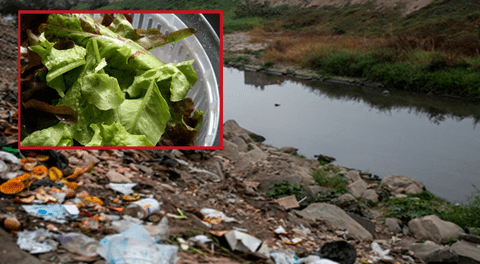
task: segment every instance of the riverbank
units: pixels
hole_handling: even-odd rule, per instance
[[[391,253],[402,248],[415,252],[415,256],[425,260],[426,255],[435,256],[435,250],[442,248],[442,250],[454,249],[459,237],[454,234],[462,228],[466,228],[472,233],[479,235],[480,218],[480,192],[467,205],[452,205],[428,192],[423,183],[402,175],[390,175],[381,180],[369,173],[341,166],[334,166],[322,160],[307,159],[297,154],[297,149],[291,146],[275,147],[261,143],[264,138],[239,126],[234,120],[228,120],[224,125],[224,148],[221,152],[229,158],[233,174],[248,178],[247,186],[251,186],[251,193],[261,192],[272,198],[294,195],[300,202],[301,213],[309,212],[311,208],[334,205],[348,214],[347,222],[352,216],[363,228],[356,229],[330,215],[334,209],[325,209],[331,217],[315,215],[335,226],[343,226],[351,236],[368,239],[369,233],[379,240],[391,238],[394,229],[393,236],[398,238],[399,233],[407,232],[401,236],[401,242],[391,249]],[[424,228],[416,224],[425,220],[437,226],[437,218],[451,223],[436,227],[446,231],[443,238],[437,232],[438,237],[434,238],[426,233],[420,234]],[[428,248],[427,252],[419,253],[418,248]],[[430,240],[436,242],[417,243],[421,240]],[[386,228],[388,229],[381,232],[372,231]],[[470,220],[460,218],[471,216]],[[302,214],[307,218],[313,215]]]
[[[323,43],[327,49],[313,48],[297,51],[297,44],[302,42],[302,34],[293,40],[286,40],[285,33],[268,33],[260,29],[251,31],[240,31],[224,35],[224,64],[228,66],[253,70],[305,79],[327,81],[366,86],[381,87],[386,87],[390,90],[405,90],[475,102],[480,101],[480,71],[476,70],[480,64],[480,59],[473,58],[469,61],[462,57],[465,61],[455,66],[447,65],[443,60],[448,58],[442,57],[437,58],[434,53],[422,52],[418,51],[411,53],[410,61],[397,62],[393,57],[397,56],[395,52],[382,49],[366,51],[351,50],[332,47],[330,43]],[[329,42],[336,42],[345,43],[349,38],[342,40],[337,38],[337,40],[325,40]],[[389,60],[392,62],[385,64],[383,60]],[[316,45],[321,47],[322,43]]]

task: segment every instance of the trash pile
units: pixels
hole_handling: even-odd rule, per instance
[[[17,246],[38,258],[40,263],[157,263],[264,263],[287,264],[308,263],[312,264],[397,263],[377,244],[370,244],[352,239],[346,240],[345,233],[323,221],[303,219],[291,213],[290,209],[300,207],[294,196],[271,201],[251,187],[253,183],[236,176],[227,169],[231,165],[226,158],[213,151],[179,150],[70,150],[9,150],[0,152],[0,167],[3,182],[0,186],[0,222],[3,228],[17,238]],[[400,263],[422,263],[413,261]]]

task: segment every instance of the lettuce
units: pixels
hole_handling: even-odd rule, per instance
[[[37,53],[48,70],[46,77],[47,85],[57,91],[60,97],[55,106],[66,106],[78,113],[78,121],[73,124],[60,123],[52,127],[37,131],[28,136],[21,142],[21,146],[58,146],[73,145],[74,140],[85,146],[155,146],[165,134],[167,123],[173,124],[192,137],[191,144],[200,124],[204,113],[198,109],[193,118],[200,122],[191,128],[183,119],[173,120],[172,115],[188,118],[192,111],[180,114],[174,104],[186,100],[186,95],[198,79],[192,67],[193,60],[182,62],[176,65],[171,63],[164,64],[147,50],[176,41],[196,33],[195,29],[184,29],[164,35],[154,28],[147,31],[134,29],[126,17],[121,14],[116,16],[109,25],[103,25],[93,20],[90,16],[83,14],[50,14],[46,23],[42,24],[39,29],[41,34],[34,46],[29,47],[33,52]],[[66,40],[76,43],[71,48],[60,50],[55,48],[57,44]],[[52,136],[51,140],[44,140],[48,136]]]
[[[90,126],[95,132],[95,133],[91,141],[85,146],[155,146],[143,135],[133,135],[127,132],[125,128],[121,125],[117,123],[110,125],[106,125],[102,123],[101,125],[95,124],[91,124]]]

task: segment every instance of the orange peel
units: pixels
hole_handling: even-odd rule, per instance
[[[51,167],[49,170],[49,177],[51,181],[55,181],[60,180],[63,176],[63,174],[61,170],[60,170],[56,167]]]
[[[17,179],[13,178],[14,179],[11,179],[1,185],[0,186],[0,191],[5,194],[15,194],[20,192],[25,188],[25,184]]]

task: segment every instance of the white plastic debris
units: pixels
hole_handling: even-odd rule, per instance
[[[63,224],[68,222],[67,219],[72,218],[76,218],[78,213],[76,213],[71,205],[51,204],[46,205],[22,205],[22,208],[29,214],[34,216],[43,218],[44,220],[58,223]]]
[[[134,192],[132,188],[136,186],[138,184],[136,183],[109,183],[108,185],[114,190],[121,193],[126,195],[131,194]]]
[[[200,212],[208,219],[218,218],[220,217],[222,221],[227,222],[236,222],[240,223],[239,221],[233,218],[227,217],[224,213],[214,209],[208,208],[202,208]]]
[[[207,246],[207,242],[208,243],[213,241],[208,237],[204,235],[197,235],[197,236],[189,238],[188,241],[194,243],[199,243],[205,246]]]
[[[234,230],[233,230],[226,233],[225,237],[232,250],[237,250],[243,252],[255,252],[262,242],[261,240],[245,233]]]
[[[311,255],[301,260],[304,261],[300,263],[311,264],[339,264],[339,263],[328,259],[320,258],[319,256],[313,255]]]
[[[152,238],[157,242],[162,241],[166,241],[170,235],[168,227],[168,220],[165,216],[158,224],[154,225],[147,225],[149,226],[142,225],[147,231]],[[120,233],[125,231],[129,229],[135,225],[140,225],[141,221],[137,221],[138,219],[130,217],[125,217],[124,215],[124,219],[120,220],[112,221],[111,225],[113,229]]]
[[[279,234],[285,234],[287,233],[285,229],[281,226],[278,227],[278,228],[274,230],[274,233]]]
[[[179,163],[186,166],[189,166],[189,163],[181,159],[174,158],[174,160],[175,160]]]
[[[200,173],[204,173],[215,177],[215,180],[212,181],[216,182],[220,182],[221,180],[221,178],[216,174],[209,171],[203,169],[199,169],[194,167],[191,167],[189,173],[195,172]]]
[[[390,249],[383,251],[379,244],[377,242],[373,242],[371,245],[373,251],[374,251],[378,254],[380,258],[385,259],[393,259],[392,257],[388,256],[389,250]]]
[[[57,248],[59,243],[52,238],[53,234],[42,228],[40,228],[34,231],[23,231],[18,233],[17,244],[21,249],[29,251],[32,254],[46,253],[52,251]]]
[[[119,234],[107,236],[101,240],[97,253],[105,259],[106,259],[107,263],[124,264],[135,264],[139,263],[144,264],[174,264],[177,259],[178,246],[174,245],[169,245],[157,244],[144,227],[140,225],[134,224],[127,230]]]
[[[22,174],[21,167],[22,164],[20,160],[14,155],[10,153],[4,151],[0,151],[0,178],[7,180],[11,179],[17,176]]]

